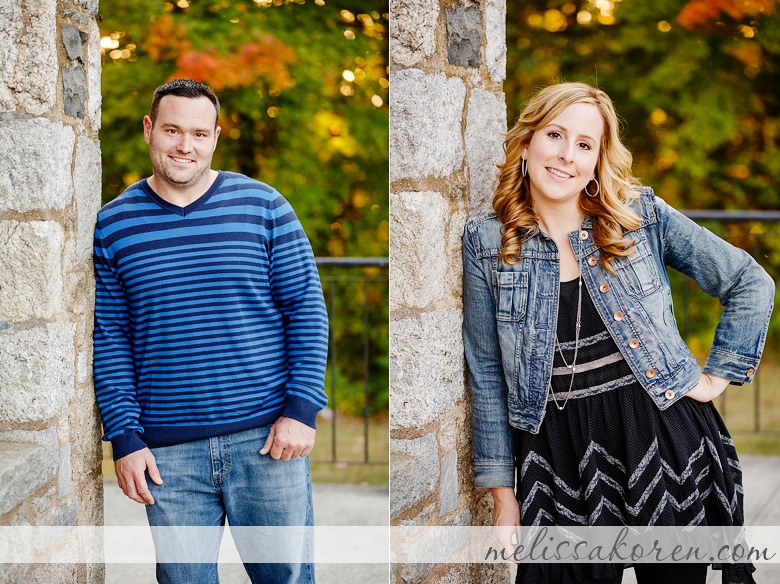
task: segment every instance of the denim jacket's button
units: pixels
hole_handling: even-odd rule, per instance
[[[614,320],[619,322],[623,320],[624,318],[624,313],[620,311],[616,311],[613,315]]]
[[[587,264],[591,267],[595,267],[597,265],[598,261],[597,257],[593,256],[592,256],[587,260]]]
[[[579,235],[581,240],[583,240],[583,241],[588,239],[588,233],[586,230],[582,230]]]
[[[674,391],[670,389],[671,390],[666,390],[664,395],[667,400],[671,400],[675,397],[675,393]]]
[[[751,377],[755,373],[755,369],[754,368],[750,368],[746,371],[746,375],[748,378]]]
[[[630,348],[635,349],[638,347],[639,347],[640,343],[638,339],[631,339],[628,344]]]
[[[647,370],[646,370],[645,374],[647,378],[651,379],[655,377],[656,375],[656,370],[652,368],[651,368]]]
[[[606,293],[608,292],[610,288],[608,284],[606,283],[602,283],[599,287],[599,291],[602,293]]]

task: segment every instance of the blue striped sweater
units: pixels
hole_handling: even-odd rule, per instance
[[[106,439],[112,442],[115,460],[143,448],[169,445],[251,429],[286,415],[314,427],[317,413],[325,405],[324,378],[327,353],[327,318],[322,291],[309,241],[288,202],[271,187],[242,175],[223,171],[205,194],[185,208],[168,203],[151,190],[145,179],[135,184],[99,211],[95,234],[94,257],[96,280],[96,299],[94,341],[94,374],[96,395]]]

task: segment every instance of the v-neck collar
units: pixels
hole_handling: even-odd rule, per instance
[[[166,211],[185,217],[195,211],[209,200],[221,185],[224,179],[224,173],[218,170],[218,175],[207,191],[187,206],[182,207],[169,202],[158,195],[151,187],[147,178],[142,181],[142,189],[153,201]]]

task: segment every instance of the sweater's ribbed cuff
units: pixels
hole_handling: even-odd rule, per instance
[[[113,460],[115,461],[134,452],[141,450],[147,447],[138,433],[134,431],[130,431],[119,435],[111,439],[113,454]]]
[[[316,419],[320,409],[314,404],[306,399],[293,396],[288,394],[286,404],[281,416],[295,419],[312,428],[316,428]]]

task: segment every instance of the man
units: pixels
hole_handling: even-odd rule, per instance
[[[315,418],[327,399],[323,389],[327,347],[327,316],[311,247],[290,205],[271,187],[242,175],[210,169],[219,134],[219,100],[206,85],[181,78],[157,88],[143,126],[153,169],[152,176],[135,184],[101,210],[96,224],[94,256],[97,283],[94,372],[97,399],[107,440],[112,442],[118,485],[129,498],[145,505],[155,538],[158,582],[175,583],[216,582],[216,556],[225,519],[233,526],[312,526],[311,482],[307,457],[315,441]],[[289,531],[235,539],[252,582],[313,582],[309,530],[298,530],[291,541]],[[275,546],[288,557],[265,562],[260,556]],[[184,529],[165,530],[167,526],[213,526],[208,530]]]

